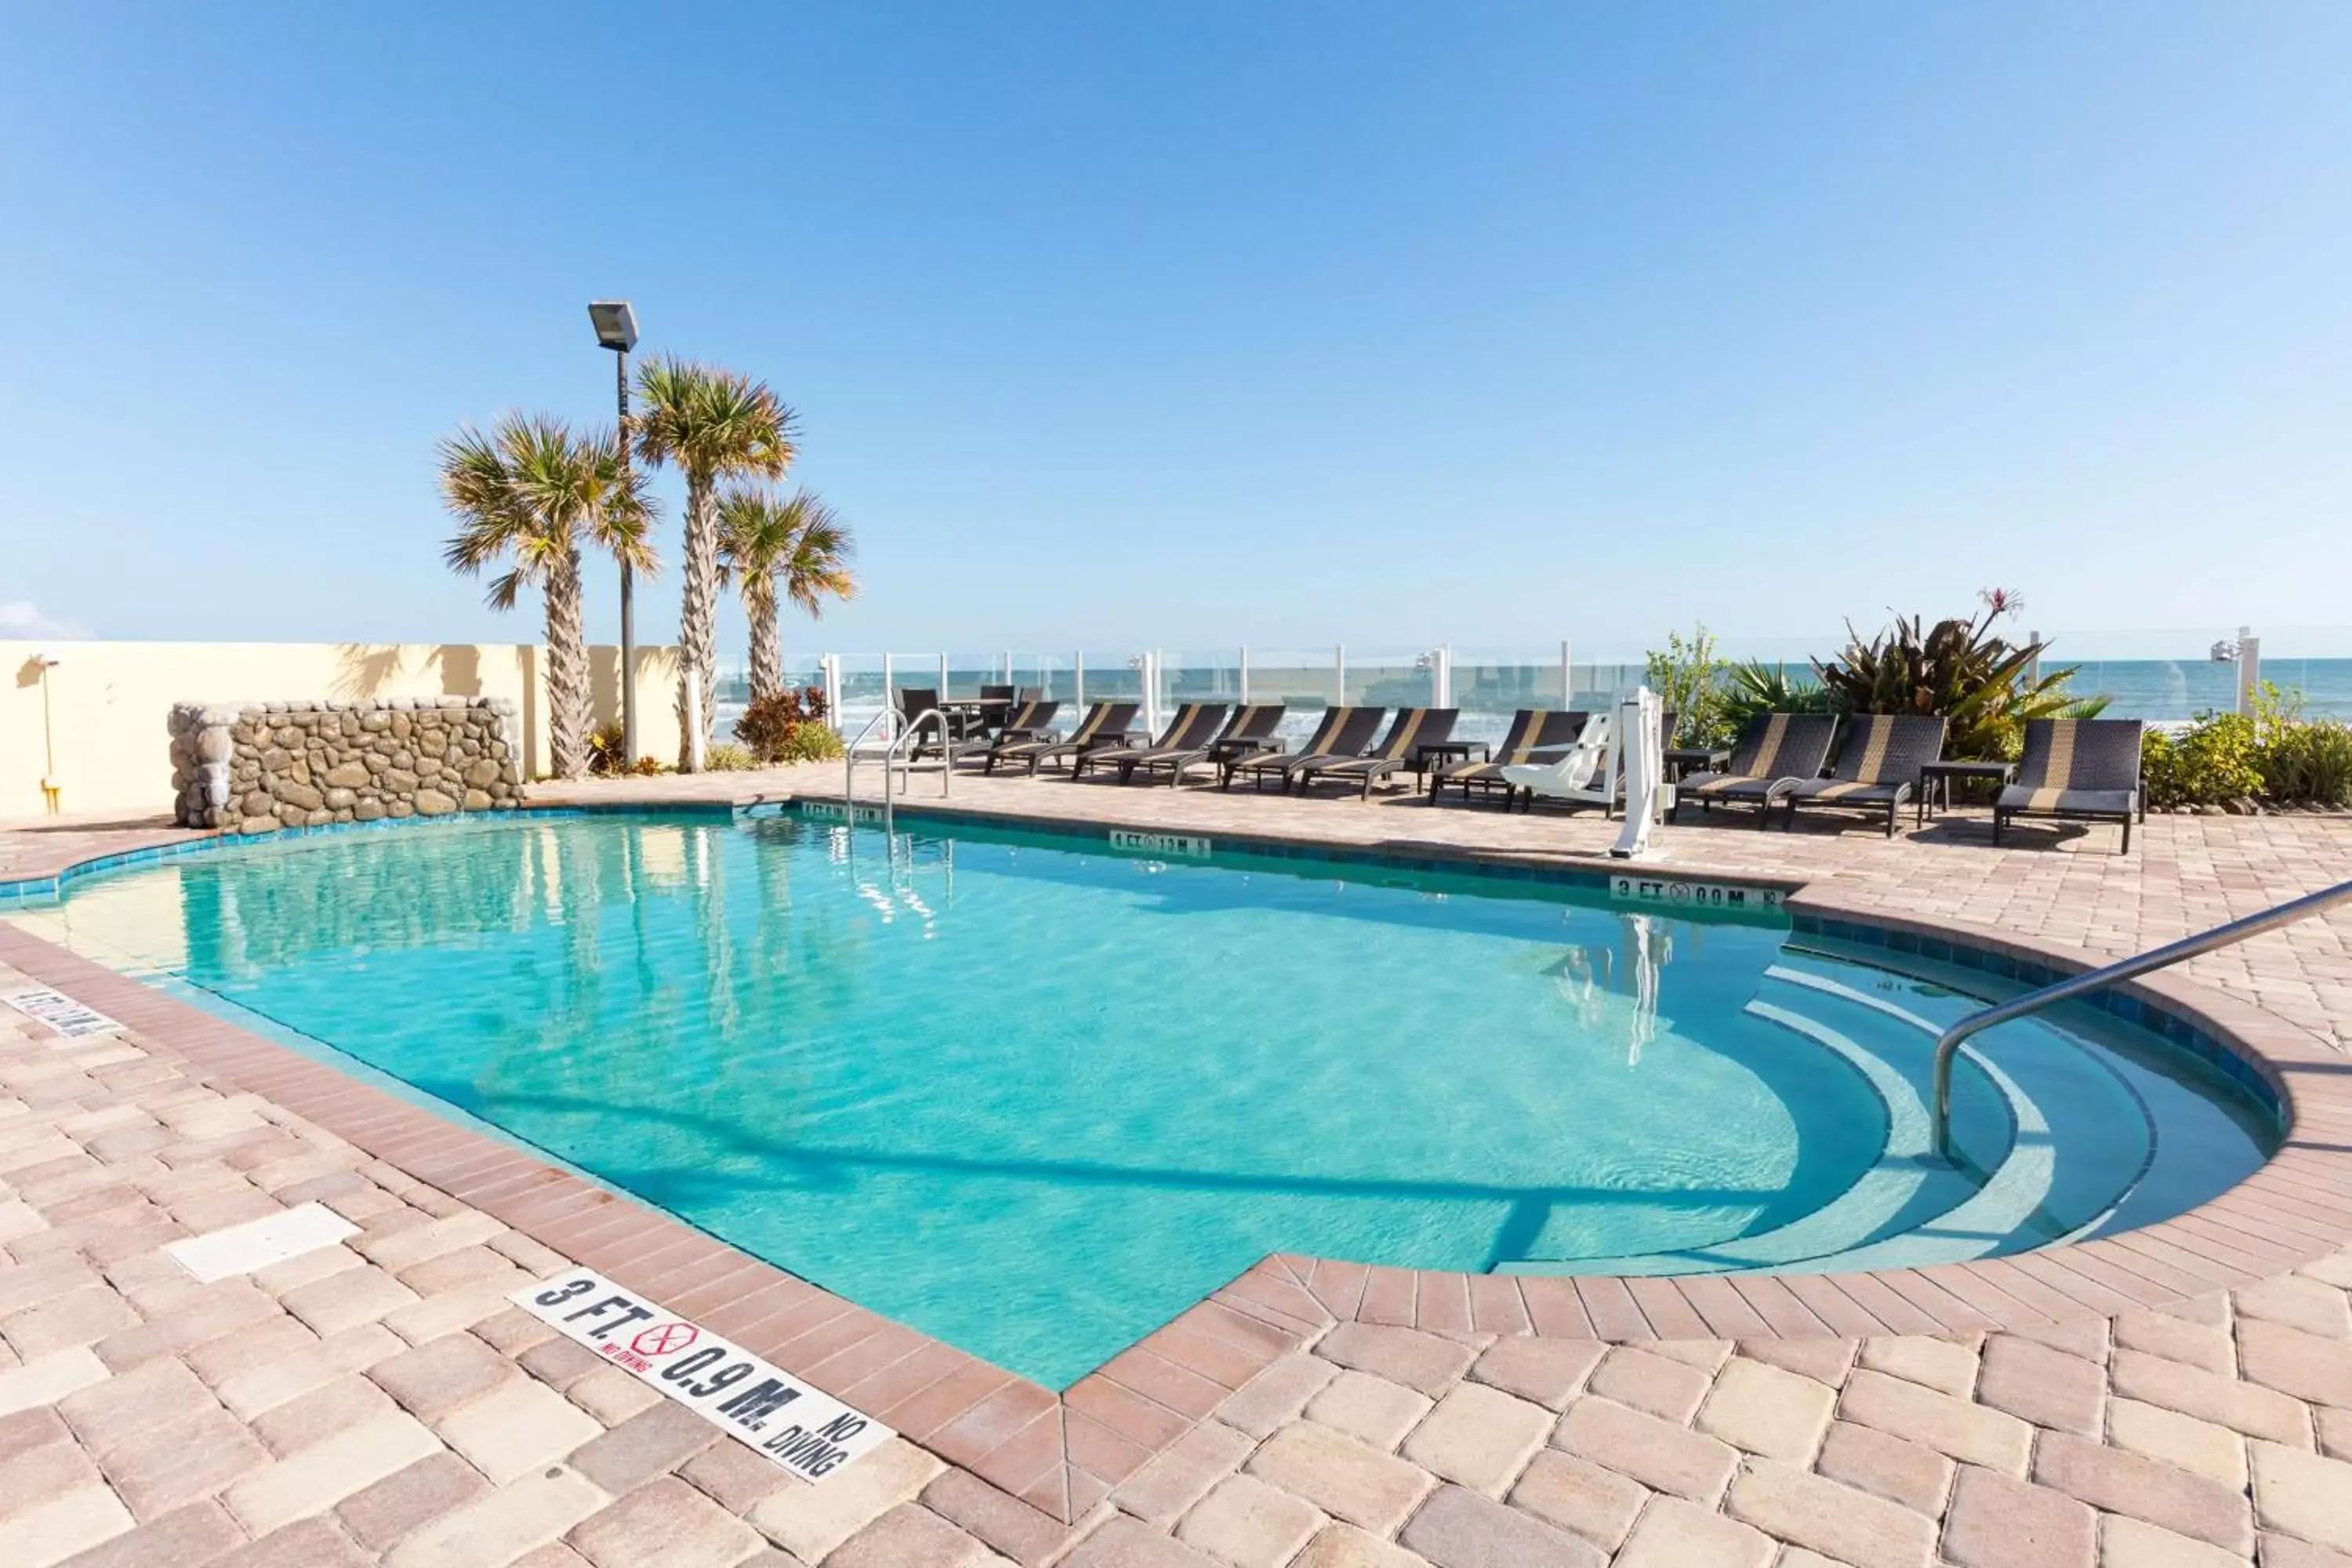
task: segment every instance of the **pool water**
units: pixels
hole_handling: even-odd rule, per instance
[[[2221,1191],[2259,1164],[2274,1136],[2265,1114],[2203,1065],[2104,1015],[2079,1011],[1987,1032],[1958,1079],[1959,1169],[1927,1152],[1924,1103],[1933,1030],[1996,993],[1988,979],[1796,938],[1785,923],[1668,918],[1564,885],[1243,855],[1160,860],[1081,838],[965,826],[886,836],[800,817],[682,814],[535,818],[297,838],[89,879],[29,921],[80,950],[325,1044],[825,1288],[1050,1386],[1065,1386],[1274,1250],[1433,1269],[1580,1272],[1858,1267],[1971,1257],[2160,1217]]]

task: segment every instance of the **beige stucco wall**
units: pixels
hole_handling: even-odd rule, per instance
[[[519,704],[525,777],[541,776],[548,768],[543,650],[533,645],[436,645],[0,641],[0,819],[41,815],[47,737],[66,812],[168,813],[173,802],[166,717],[173,702],[464,696],[509,697]],[[636,678],[640,752],[669,763],[677,757],[674,648],[639,647]],[[618,649],[602,645],[591,649],[595,723],[618,720]],[[46,729],[38,655],[45,650],[61,662],[47,671],[48,717]]]

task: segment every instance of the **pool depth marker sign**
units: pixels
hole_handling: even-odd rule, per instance
[[[122,1026],[120,1023],[51,989],[43,987],[20,990],[0,997],[14,1010],[44,1024],[56,1034],[68,1039],[119,1032]]]
[[[617,1364],[803,1480],[815,1481],[893,1437],[893,1430],[691,1321],[676,1317],[588,1268],[574,1268],[512,1292],[509,1300],[604,1359]]]
[[[1202,837],[1111,828],[1107,837],[1113,848],[1159,855],[1170,855],[1198,858],[1207,858],[1213,852],[1212,841]]]
[[[1782,900],[1781,889],[1619,873],[1612,877],[1611,894],[1615,899],[1680,906],[1745,910],[1779,909]]]

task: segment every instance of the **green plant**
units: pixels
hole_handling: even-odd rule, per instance
[[[1660,696],[1662,708],[1675,714],[1675,743],[1685,746],[1711,745],[1726,738],[1732,729],[1725,716],[1718,676],[1725,666],[1716,656],[1716,639],[1702,623],[1696,625],[1687,641],[1678,632],[1669,632],[1664,650],[1649,650],[1645,661],[1645,683]]]
[[[708,771],[748,771],[759,766],[757,760],[748,749],[740,745],[730,743],[721,743],[707,748],[704,763]]]
[[[1728,679],[1718,683],[1718,708],[1731,729],[1737,731],[1756,716],[1775,712],[1818,713],[1836,711],[1835,695],[1829,687],[1801,675],[1792,679],[1785,664],[1766,665],[1758,659],[1727,668]]]
[[[737,374],[669,356],[648,362],[638,373],[644,412],[633,419],[638,455],[648,464],[675,466],[684,476],[687,496],[684,593],[679,631],[680,671],[677,705],[681,721],[689,710],[687,680],[699,678],[699,712],[710,714],[715,689],[715,596],[719,580],[718,484],[730,478],[781,479],[795,456],[793,412],[765,384]],[[691,737],[681,732],[681,768],[690,765]]]
[[[838,733],[828,725],[821,722],[805,722],[795,727],[788,735],[772,761],[781,763],[840,761],[845,753],[844,742]]]
[[[804,490],[781,501],[763,490],[738,488],[722,496],[719,508],[719,580],[739,584],[750,627],[749,684],[753,699],[772,695],[783,688],[782,648],[778,625],[780,599],[793,603],[817,619],[827,596],[845,600],[855,596],[857,584],[847,564],[856,548],[851,533],[832,509],[813,493]]]
[[[592,775],[605,776],[629,772],[623,748],[623,731],[618,722],[594,729],[588,737],[588,771]]]
[[[2334,720],[2306,721],[2303,693],[2263,680],[2253,693],[2252,707],[2256,742],[2255,764],[2263,775],[2264,796],[2280,804],[2312,804],[2335,808],[2352,806],[2352,729]]]
[[[2182,731],[2149,730],[2143,739],[2142,769],[2148,806],[2158,808],[2185,805],[2214,805],[2251,798],[2264,793],[2264,778],[2257,763],[2258,751],[2255,722],[2246,715],[2208,713]]]
[[[734,727],[736,735],[757,759],[768,763],[816,760],[841,756],[841,740],[825,722],[826,706],[823,690],[815,687],[786,689],[751,700]]]
[[[2000,590],[1986,590],[1982,617],[1945,619],[1928,628],[1921,616],[1896,616],[1892,627],[1865,641],[1848,623],[1849,647],[1837,658],[1814,667],[1839,708],[1857,713],[1912,713],[1945,716],[1948,722],[1945,755],[1954,760],[2014,759],[2021,747],[2023,725],[2032,719],[2092,716],[2105,709],[2105,698],[2078,696],[2068,689],[2075,669],[2068,667],[2034,677],[2031,672],[2047,644],[2012,645],[1990,633],[1993,622],[2021,607],[2019,600]]]
[[[582,544],[589,543],[647,574],[658,564],[646,534],[653,513],[642,473],[627,465],[617,437],[606,432],[576,436],[560,420],[509,414],[488,434],[468,426],[439,444],[440,484],[445,506],[459,521],[459,531],[445,546],[445,560],[454,569],[471,575],[503,559],[509,567],[491,582],[487,597],[493,608],[510,609],[527,585],[541,588],[544,600],[550,741],[555,775],[575,779],[590,768],[588,664],[582,618]]]

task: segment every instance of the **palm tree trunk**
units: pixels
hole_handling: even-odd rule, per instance
[[[695,741],[688,729],[690,707],[686,682],[691,670],[700,677],[699,710],[707,736],[715,689],[715,591],[718,573],[716,495],[710,477],[688,473],[688,491],[684,593],[679,640],[681,663],[677,706],[680,732],[679,771],[691,771]]]
[[[744,596],[751,634],[749,680],[751,698],[755,700],[782,692],[783,682],[777,601],[772,588],[768,592],[750,591]]]
[[[554,773],[562,779],[577,779],[586,773],[590,700],[588,670],[583,632],[580,555],[575,548],[556,563],[549,575],[546,590],[546,612],[549,655],[548,684],[551,741]]]

